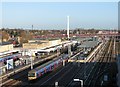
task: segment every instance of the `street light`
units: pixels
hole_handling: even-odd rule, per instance
[[[63,66],[65,66],[65,60],[63,58]]]
[[[33,68],[33,61],[32,56],[30,56],[31,60],[31,71]]]
[[[86,56],[84,59],[85,63],[84,61],[85,65],[85,69],[84,74],[86,80],[87,75],[86,77]]]
[[[28,52],[31,54],[29,54],[31,62],[31,71],[33,68],[33,56],[31,50]]]
[[[83,80],[78,79],[74,79],[74,81],[79,82],[81,82],[81,87],[83,87]]]
[[[55,82],[55,87],[58,87],[58,82]]]
[[[57,56],[59,56],[60,52],[60,50],[61,49],[57,48]]]

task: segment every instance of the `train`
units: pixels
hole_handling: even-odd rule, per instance
[[[3,57],[0,57],[0,62],[6,62],[7,60],[12,59],[14,60],[21,57],[21,53],[14,53],[16,54],[7,55],[7,53],[5,57],[3,54]]]
[[[32,70],[28,72],[28,80],[31,81],[35,80],[39,78],[45,74],[49,72],[51,72],[60,66],[62,66],[63,62],[64,59],[66,63],[68,60],[68,55],[63,56],[65,57],[61,57],[48,62]]]

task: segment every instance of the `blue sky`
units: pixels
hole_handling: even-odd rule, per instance
[[[113,28],[117,28],[118,22],[118,3],[116,2],[3,2],[2,5],[2,27],[9,28],[31,28],[31,25],[34,25],[34,28],[37,29],[65,29],[66,27],[66,19],[68,14],[70,17],[70,28],[72,29],[80,27],[83,28],[108,28],[106,29]]]

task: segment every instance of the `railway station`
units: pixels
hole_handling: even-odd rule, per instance
[[[71,3],[64,1],[66,2],[59,3],[59,1],[54,3],[53,2],[41,3],[33,3],[35,2],[27,3],[26,2],[18,3],[9,2],[5,3],[4,0],[0,3],[2,10],[2,25],[0,28],[0,87],[44,87],[120,87],[120,27],[120,17],[116,17],[120,14],[120,2],[104,3],[92,3],[94,2],[87,3],[75,2]],[[118,19],[118,21],[115,20]]]
[[[88,40],[86,41],[82,43],[80,43],[82,44],[78,46],[78,49],[82,49],[82,50],[79,54],[79,55],[73,58],[71,58],[67,61],[72,62],[82,62],[80,63],[87,61],[85,60],[89,60],[90,57],[87,56],[91,54],[92,56],[93,54],[91,53],[94,53],[94,56],[96,51],[95,49],[98,49],[97,46],[98,48],[101,42],[95,41],[90,41]],[[94,52],[94,50],[95,50],[95,51]]]
[[[112,52],[111,48],[114,48],[114,43],[115,43],[113,39],[109,39],[105,42],[101,41],[99,41],[96,39],[90,38],[86,40],[84,39],[81,41],[80,42],[77,40],[62,42],[58,44],[44,47],[44,48],[22,48],[21,50],[17,50],[12,51],[4,52],[5,56],[6,54],[10,57],[6,57],[2,58],[5,59],[8,61],[10,61],[7,63],[11,63],[9,58],[12,57],[15,64],[14,67],[17,67],[15,68],[11,69],[15,71],[11,72],[7,66],[2,66],[1,72],[0,70],[2,77],[3,81],[5,77],[8,78],[5,76],[13,76],[14,78],[14,73],[18,73],[28,68],[30,70],[26,71],[30,74],[25,73],[28,77],[25,79],[24,79],[26,84],[28,84],[27,81],[31,81],[35,79],[36,80],[40,79],[40,84],[43,84],[40,78],[43,77],[46,79],[47,79],[46,74],[50,75],[50,77],[48,80],[50,79],[57,79],[61,73],[67,70],[68,70],[69,73],[66,72],[64,72],[68,74],[64,74],[66,79],[65,79],[64,80],[62,76],[58,83],[62,85],[67,84],[62,81],[67,81],[68,77],[68,76],[72,75],[76,74],[75,77],[78,77],[82,79],[82,77],[87,78],[85,81],[85,84],[87,84],[91,76],[94,76],[91,72],[98,74],[94,71],[97,69],[97,70],[102,69],[103,65],[105,65],[107,68],[108,66],[107,64],[100,64],[99,60],[100,61],[106,61],[107,63],[107,59],[100,59],[102,58],[106,58],[101,56],[106,55],[108,55],[108,53]],[[12,56],[9,56],[8,53],[12,53],[13,52],[14,54],[14,51],[16,52],[18,51],[18,54],[20,54],[19,59],[18,61],[17,59],[16,61],[17,55],[16,57],[12,54]],[[97,81],[99,82],[102,82],[101,85],[107,84],[104,80],[102,75],[101,80]],[[45,83],[46,84],[50,85],[48,84],[55,83],[53,82],[55,81],[51,80]],[[24,64],[22,66],[24,67],[21,67],[21,63],[20,62],[19,60],[20,60],[23,61]],[[51,76],[51,75],[53,72],[56,76],[53,78]],[[81,72],[82,72],[83,75],[82,76],[76,73]],[[107,75],[107,78],[111,79],[111,76]],[[71,50],[71,54],[69,57],[69,50]],[[72,85],[76,83],[72,82],[67,85],[71,84]],[[9,73],[6,73],[6,69],[7,69],[8,69]],[[20,83],[18,84],[24,85],[23,83],[19,82]],[[102,70],[98,73],[102,72],[104,72],[104,70]],[[109,50],[110,51],[106,51],[105,48]],[[17,82],[19,81],[14,80],[13,81]],[[68,55],[66,56],[61,56],[63,55]],[[74,72],[74,74],[72,73],[70,73],[70,72]],[[39,74],[35,74],[35,72],[37,73]],[[3,83],[4,85],[7,83]],[[3,56],[2,52],[1,55]],[[35,66],[38,65],[38,67]],[[97,82],[96,83],[93,84],[97,84]],[[39,83],[34,83],[37,84]],[[70,45],[70,49],[69,47]],[[110,57],[106,57],[108,58]],[[112,58],[111,56],[110,58]],[[2,61],[4,60],[0,60]],[[110,61],[109,59],[108,61]],[[96,64],[96,68],[95,66]],[[54,81],[52,82],[50,81]],[[92,81],[91,83],[93,83]],[[20,67],[22,68],[19,68]],[[105,74],[106,76],[106,73]]]

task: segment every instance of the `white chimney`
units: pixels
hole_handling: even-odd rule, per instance
[[[69,16],[67,16],[67,34],[69,40]]]

